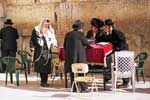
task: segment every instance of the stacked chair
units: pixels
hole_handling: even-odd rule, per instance
[[[147,58],[147,53],[146,52],[143,52],[139,53],[135,58],[135,62],[137,63],[136,72],[136,77],[138,82],[139,80],[139,76],[143,76],[142,77],[145,84],[145,80],[144,69],[144,65],[145,61]]]
[[[10,75],[10,79],[12,84],[13,82],[13,73],[15,73],[16,77],[16,83],[18,87],[19,85],[19,75],[20,71],[25,71],[26,84],[27,82],[28,84],[27,79],[27,75],[25,69],[21,67],[17,67],[16,64],[17,66],[16,62],[19,64],[23,64],[15,57],[11,57],[7,56],[9,57],[4,57],[1,59],[2,63],[6,65],[6,85],[7,87],[7,82],[8,72]]]
[[[116,92],[117,80],[119,78],[131,78],[132,80],[131,79],[132,83],[132,88],[134,93],[135,91],[135,67],[136,65],[134,61],[134,52],[132,51],[117,51],[119,52],[115,52],[115,56],[114,63],[112,63],[112,68],[111,66],[112,70],[111,68],[112,72],[112,89],[114,93]]]

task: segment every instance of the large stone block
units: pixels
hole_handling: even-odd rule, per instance
[[[62,0],[36,0],[40,2],[38,3],[58,3],[64,1]]]
[[[4,26],[3,25],[3,21],[2,20],[4,16],[4,12],[2,11],[4,11],[2,3],[0,3],[0,19],[1,19],[0,23],[0,27]]]
[[[70,1],[72,2],[77,1],[75,2],[86,1],[88,0],[65,0],[67,1],[71,2]]]
[[[34,4],[35,0],[7,0],[8,5],[27,5]]]
[[[31,34],[31,31],[34,26],[40,23],[41,20],[45,18],[49,18],[52,23],[54,22],[54,5],[43,5],[37,4],[39,5],[29,6],[31,5],[27,6],[9,6],[8,9],[8,13],[7,11],[8,18],[11,18],[14,22],[15,25],[17,25],[15,26],[19,28],[20,32],[20,34],[23,34],[22,30],[24,29],[29,31],[25,34]]]
[[[3,9],[4,11],[2,3],[0,3],[0,17],[4,17],[4,14]]]

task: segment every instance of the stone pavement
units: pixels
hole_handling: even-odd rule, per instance
[[[40,80],[37,76],[29,76],[29,83],[27,84],[25,83],[23,74],[22,76],[21,74],[20,82],[20,86],[17,87],[14,79],[14,84],[10,84],[10,81],[8,81],[8,86],[5,86],[5,76],[4,74],[0,74],[0,100],[150,100],[150,82],[148,78],[145,84],[141,81],[137,83],[136,84],[136,92],[134,93],[132,93],[132,89],[131,87],[122,89],[117,89],[117,92],[114,94],[111,90],[111,86],[108,85],[108,90],[104,91],[102,86],[100,87],[99,92],[100,93],[93,92],[95,93],[88,92],[90,93],[72,93],[70,92],[70,88],[64,88],[64,80],[60,80],[60,79],[58,76],[52,84],[52,82],[50,76],[49,79],[50,87],[44,88],[39,86]]]

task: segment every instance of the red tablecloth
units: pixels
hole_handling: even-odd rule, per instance
[[[99,44],[95,44],[94,43],[93,48],[86,48],[86,52],[87,60],[88,63],[104,63],[104,58],[107,54],[111,52],[113,48],[112,44],[103,45]],[[64,61],[64,48],[60,48],[59,53],[59,55],[60,61]]]

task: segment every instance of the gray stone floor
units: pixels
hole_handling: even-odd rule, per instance
[[[134,93],[132,93],[132,89],[130,85],[129,88],[119,89],[116,90],[118,91],[114,94],[111,90],[111,86],[109,83],[106,91],[103,90],[103,86],[101,84],[99,91],[99,93],[94,92],[93,94],[92,92],[86,93],[72,93],[70,92],[70,88],[64,88],[64,80],[62,80],[58,77],[56,78],[54,82],[53,83],[51,77],[49,77],[49,81],[50,87],[46,88],[41,87],[39,86],[40,80],[36,75],[30,75],[28,78],[29,82],[27,85],[25,82],[24,75],[20,75],[20,86],[16,86],[15,84],[15,80],[14,79],[14,84],[10,84],[10,81],[8,81],[8,85],[6,87],[5,84],[5,76],[4,74],[0,74],[0,100],[150,100],[150,83],[149,78],[145,79],[147,80],[145,84],[141,81],[137,83],[136,84],[136,92]]]

